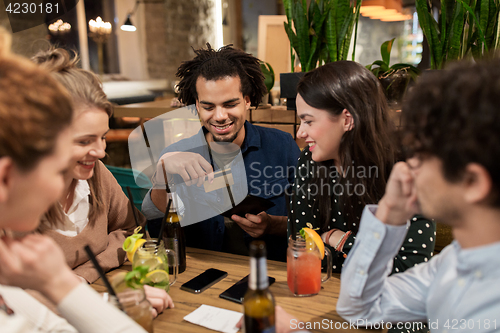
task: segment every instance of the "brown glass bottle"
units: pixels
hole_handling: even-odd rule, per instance
[[[264,241],[253,241],[250,245],[250,273],[248,283],[248,289],[244,297],[243,305],[244,311],[244,331],[247,333],[275,333],[275,301],[273,296],[269,290],[269,284],[267,274],[266,249]]]
[[[166,248],[171,249],[175,251],[177,257],[178,267],[178,274],[184,272],[186,268],[186,255],[185,236],[182,228],[180,224],[178,215],[176,209],[174,205],[171,205],[168,217],[166,221],[165,230],[163,238],[164,242]],[[169,274],[173,274],[173,270],[171,266],[169,269]]]

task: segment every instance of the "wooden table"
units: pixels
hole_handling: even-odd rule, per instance
[[[175,308],[166,310],[154,320],[155,333],[172,332],[188,333],[205,332],[214,332],[206,328],[183,321],[183,317],[197,309],[200,305],[204,304],[241,312],[242,305],[219,298],[219,294],[249,273],[249,257],[192,248],[187,248],[187,270],[179,275],[177,280],[170,290],[170,294],[175,304]],[[268,261],[268,275],[276,278],[276,282],[270,287],[278,305],[280,305],[288,312],[303,321],[320,324],[324,319],[334,322],[329,325],[333,328],[336,322],[343,322],[342,318],[335,311],[340,285],[339,275],[337,274],[324,284],[319,294],[312,297],[294,297],[289,290],[286,281],[286,263],[272,261]],[[181,285],[209,268],[216,268],[228,272],[228,276],[207,290],[199,294],[193,294],[179,289]],[[98,292],[104,292],[105,288],[101,278],[92,285]],[[120,268],[107,274],[112,275],[121,270],[130,270],[130,264],[126,264]],[[367,332],[371,330],[353,329],[346,329],[338,332]],[[334,329],[316,329],[312,332],[330,332]]]

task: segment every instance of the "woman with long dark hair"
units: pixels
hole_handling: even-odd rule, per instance
[[[394,131],[388,112],[387,102],[379,82],[371,72],[356,62],[340,61],[327,64],[305,74],[298,85],[297,110],[301,123],[297,136],[305,140],[308,145],[303,151],[299,159],[289,217],[295,225],[297,230],[307,226],[317,230],[326,245],[334,252],[333,271],[340,271],[344,260],[354,243],[362,211],[366,205],[377,203],[384,194],[386,183],[392,167],[396,160],[397,149],[393,139]],[[413,220],[406,239],[393,265],[393,272],[397,273],[428,259],[433,255],[435,232],[435,223],[416,216]]]

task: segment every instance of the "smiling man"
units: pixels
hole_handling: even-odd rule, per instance
[[[239,175],[233,174],[236,187],[248,189],[248,193],[271,200],[275,206],[256,215],[248,214],[243,217],[233,215],[229,218],[218,215],[184,228],[188,246],[196,247],[239,254],[248,254],[248,245],[254,238],[262,238],[266,243],[270,259],[285,260],[287,244],[286,239],[286,219],[273,217],[287,215],[284,193],[286,187],[293,182],[295,168],[300,151],[290,134],[274,129],[255,126],[246,121],[246,114],[251,106],[257,107],[266,91],[259,60],[251,55],[229,46],[214,51],[207,43],[207,49],[195,50],[196,58],[182,63],[177,72],[179,79],[179,100],[186,105],[195,105],[202,125],[201,131],[196,135],[173,144],[164,150],[157,167],[157,176],[162,174],[162,162],[168,175],[176,175],[168,181],[178,184],[179,180],[189,187],[202,187],[206,176],[212,181],[214,171],[231,169],[236,162],[241,161],[245,171],[245,179],[237,179]],[[167,202],[165,189],[151,189],[143,202],[143,211],[148,219],[157,219],[163,216]],[[215,194],[212,204],[200,200],[195,203],[190,200],[185,203],[185,218],[197,220],[197,212],[211,209],[225,199]],[[149,224],[154,227],[157,221]]]

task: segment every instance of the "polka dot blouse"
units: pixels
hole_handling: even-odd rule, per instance
[[[316,200],[314,195],[312,195],[308,184],[313,174],[314,166],[308,146],[302,152],[298,162],[298,166],[293,187],[294,192],[293,201],[295,202],[290,202],[290,210],[288,218],[289,223],[292,216],[297,230],[310,225],[314,228],[318,228],[323,224],[319,220],[319,210],[314,204]],[[426,262],[432,257],[435,243],[436,227],[435,222],[426,219],[420,216],[416,216],[411,219],[411,223],[405,240],[398,254],[394,259],[393,269],[393,273],[401,272],[422,262]],[[339,202],[339,198],[331,186],[332,209],[331,218],[329,222],[328,229],[336,228],[344,231],[348,231],[348,222],[349,216],[345,216]],[[333,253],[333,268],[334,272],[340,272],[344,261],[343,256],[327,245]],[[347,255],[355,243],[356,236],[351,234],[345,243],[343,250]],[[338,180],[333,177],[332,185]]]

